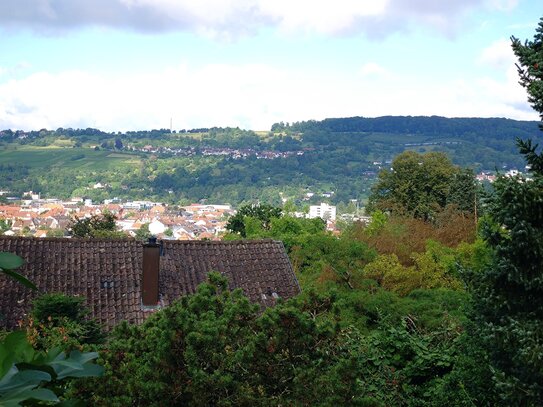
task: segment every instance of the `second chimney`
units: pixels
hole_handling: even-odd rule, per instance
[[[156,238],[150,237],[148,243],[143,245],[143,262],[142,285],[142,306],[157,306],[159,302],[159,274],[160,252],[160,246],[157,242]]]

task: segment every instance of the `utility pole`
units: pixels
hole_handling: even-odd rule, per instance
[[[474,216],[476,233],[477,235],[478,229],[478,223],[477,204],[477,185],[474,192]]]

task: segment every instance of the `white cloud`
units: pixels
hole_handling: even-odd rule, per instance
[[[480,65],[486,65],[498,69],[505,69],[503,68],[514,66],[516,59],[511,47],[511,43],[510,40],[501,39],[494,42],[482,51],[477,61]]]
[[[390,76],[391,74],[389,71],[380,65],[374,62],[368,62],[361,67],[360,71],[360,75],[363,77],[369,77]]]
[[[529,120],[538,120],[537,115],[530,106],[527,101],[527,95],[525,89],[520,86],[517,69],[514,67],[517,60],[512,50],[510,40],[502,39],[494,42],[482,50],[476,62],[480,66],[492,68],[494,74],[480,77],[474,79],[473,86],[481,95],[472,95],[474,99],[481,99],[482,95],[487,100],[488,105],[484,110],[481,106],[480,110],[484,112],[495,111],[495,114],[506,117]]]
[[[506,71],[505,76],[505,80],[499,81],[488,77],[478,78],[477,83],[484,93],[489,99],[493,100],[495,104],[499,104],[508,112],[503,114],[506,116],[513,111],[518,111],[517,117],[524,118],[531,118],[537,121],[537,115],[529,106],[527,102],[527,95],[525,89],[520,86],[518,82],[518,73],[514,67],[509,67]]]
[[[330,117],[400,115],[440,115],[452,117],[505,117],[537,120],[537,115],[529,108],[523,89],[517,84],[516,73],[511,68],[503,81],[487,78],[443,81],[430,83],[424,78],[405,78],[374,75],[370,80],[362,75],[329,76],[302,70],[293,72],[262,64],[212,64],[196,70],[186,63],[153,73],[108,76],[80,71],[67,71],[56,74],[38,73],[0,85],[0,128],[32,129],[66,127],[93,127],[105,130],[131,130],[169,127],[171,117],[175,129],[215,126],[237,126],[264,131],[277,121],[297,121]],[[378,64],[368,66],[368,72],[381,70]]]
[[[31,67],[31,66],[32,65],[25,61],[21,61],[13,65],[4,66],[0,66],[0,77],[4,76],[3,80],[6,80],[7,77],[11,77],[14,75],[20,74],[24,72],[26,70]]]
[[[502,11],[508,11],[512,10],[517,7],[518,3],[518,0],[488,0],[488,3],[491,8]]]
[[[108,130],[169,127],[170,117],[178,127],[195,127],[219,125],[235,125],[258,126],[258,120],[268,120],[265,101],[269,93],[275,93],[274,84],[283,81],[281,72],[260,65],[231,66],[227,65],[211,65],[194,72],[184,65],[154,73],[125,75],[116,77],[102,76],[81,71],[69,71],[56,74],[39,73],[20,80],[12,80],[5,84],[0,84],[0,128],[21,128],[25,129],[67,127],[96,127]]]
[[[258,6],[259,14],[270,18],[278,24],[280,28],[288,32],[299,31],[317,32],[327,34],[341,33],[349,30],[363,19],[383,15],[389,2],[388,0],[345,0],[338,2],[334,2],[319,0],[300,0],[296,1],[286,0],[260,0]]]

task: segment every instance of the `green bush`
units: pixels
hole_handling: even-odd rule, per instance
[[[34,300],[31,315],[37,322],[42,323],[51,322],[56,323],[64,318],[75,321],[83,321],[87,312],[83,305],[84,298],[80,297],[70,296],[60,293],[43,294]]]
[[[88,318],[88,310],[83,304],[85,298],[69,296],[59,293],[43,294],[34,300],[32,310],[27,325],[27,331],[29,339],[37,349],[48,349],[59,346],[65,349],[94,348],[90,345],[101,344],[106,337],[99,324],[93,319]]]
[[[122,324],[115,329],[100,362],[105,368],[104,378],[88,381],[78,392],[96,406],[144,405],[149,406],[275,406],[279,405],[318,406],[342,405],[385,406],[432,405],[428,394],[433,394],[438,382],[453,369],[457,350],[454,344],[459,332],[455,324],[447,319],[430,332],[411,317],[388,318],[377,310],[375,316],[379,328],[365,334],[355,327],[338,325],[341,308],[354,300],[356,291],[343,287],[353,297],[321,295],[311,292],[262,311],[257,305],[251,304],[239,290],[229,292],[226,279],[217,274],[211,274],[207,283],[200,285],[195,293],[154,314],[141,326]],[[381,289],[382,294],[395,296]],[[385,306],[388,297],[380,304]]]

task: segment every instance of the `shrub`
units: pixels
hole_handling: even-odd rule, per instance
[[[106,337],[95,320],[88,318],[88,310],[83,306],[84,298],[55,293],[42,295],[34,300],[30,318],[27,323],[27,331],[29,339],[37,349],[48,349],[57,346],[67,349],[74,349],[102,343]]]

